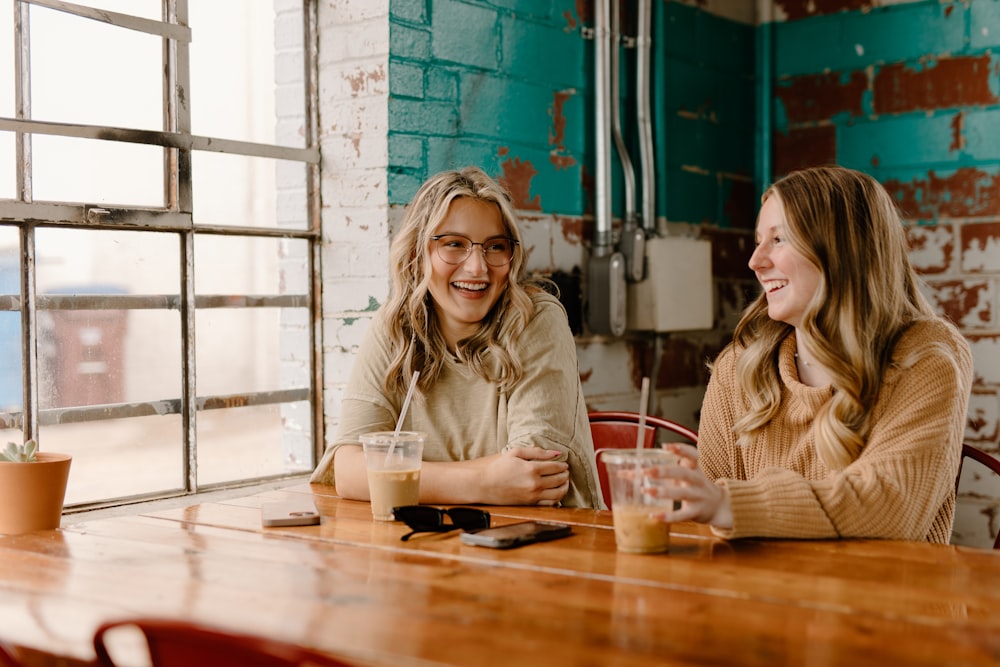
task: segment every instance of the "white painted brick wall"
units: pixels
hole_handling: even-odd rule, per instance
[[[388,266],[389,235],[387,185],[388,151],[388,98],[389,0],[341,0],[318,4],[319,38],[318,73],[320,142],[322,158],[322,250],[324,405],[326,443],[335,437],[339,419],[341,398],[355,352],[370,322],[372,304],[384,302],[389,289]]]

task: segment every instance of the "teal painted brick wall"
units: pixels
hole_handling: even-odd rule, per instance
[[[406,204],[424,178],[438,171],[464,164],[477,164],[506,181],[520,208],[564,215],[585,215],[593,209],[593,42],[582,34],[592,23],[589,4],[565,0],[480,1],[476,0],[394,0],[390,8],[390,137],[409,136],[411,143],[390,142],[389,203]],[[657,215],[672,222],[744,227],[752,223],[752,206],[733,206],[734,201],[746,200],[753,175],[754,144],[753,27],[717,17],[698,9],[672,2],[655,2],[652,60],[657,181]],[[634,80],[627,70],[627,88],[623,94],[626,137],[637,165],[636,131],[628,125],[634,115]],[[623,214],[622,178],[615,154],[613,205],[616,216]],[[423,164],[415,163],[417,141],[422,146]],[[631,62],[635,53],[626,50],[622,61]],[[631,19],[627,2],[623,24]],[[395,146],[406,147],[398,157]]]
[[[586,171],[589,158],[590,78],[591,69],[576,3],[566,0],[515,2],[394,0],[390,7],[390,152],[389,203],[406,204],[424,179],[440,170],[475,163],[506,182],[519,208],[580,215],[587,209]]]

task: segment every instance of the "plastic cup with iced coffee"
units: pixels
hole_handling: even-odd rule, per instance
[[[394,521],[393,508],[399,506],[415,505],[419,503],[420,475],[423,447],[426,437],[425,433],[412,431],[363,433],[360,437],[365,456],[369,491],[373,518],[377,520]]]
[[[673,500],[658,492],[658,484],[667,483],[656,475],[656,469],[678,465],[680,460],[676,454],[662,449],[637,449],[602,449],[600,459],[606,466],[611,493],[611,505],[617,547],[618,551],[636,553],[662,553],[669,550],[670,524],[649,515],[673,507]]]

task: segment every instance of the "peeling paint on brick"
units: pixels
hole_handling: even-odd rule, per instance
[[[1000,401],[997,392],[981,391],[973,391],[970,397],[969,407],[966,430],[966,440],[981,443],[985,442],[996,443],[1000,429]]]
[[[968,272],[986,272],[993,273],[1000,272],[1000,223],[967,223],[961,227],[962,269]]]
[[[807,2],[800,0],[775,0],[774,4],[777,11],[788,20],[795,20],[813,16],[826,15],[846,11],[868,11],[874,6],[873,0],[811,0]]]
[[[817,127],[793,129],[786,134],[773,133],[775,178],[800,168],[836,163],[836,128],[831,125]]]
[[[343,79],[349,83],[351,87],[353,98],[367,91],[368,83],[384,81],[387,78],[385,68],[381,63],[371,70],[365,70],[359,69],[353,74],[347,75],[343,75]]]
[[[583,242],[583,220],[577,217],[560,217],[556,219],[560,227],[563,240],[568,244],[572,246],[580,246]]]
[[[950,268],[954,251],[954,229],[948,225],[922,225],[907,227],[906,232],[910,250],[909,255],[911,263],[917,271],[923,274],[933,274],[945,272]]]
[[[674,337],[670,337],[665,340],[660,354],[659,365],[656,371],[656,387],[660,389],[674,389],[695,386],[707,381],[703,360],[705,355],[700,346],[690,340]]]
[[[565,32],[572,32],[576,30],[577,26],[577,22],[575,17],[570,10],[565,10],[562,15],[566,22]]]
[[[730,280],[755,280],[754,275],[749,268],[748,264],[752,251],[752,236],[746,232],[728,232],[705,227],[702,231],[702,237],[710,240],[712,247],[712,277]]]
[[[630,358],[631,380],[632,387],[638,392],[641,388],[643,376],[651,376],[651,393],[655,391],[659,386],[657,379],[650,370],[654,354],[653,346],[648,342],[644,340],[629,340],[627,344],[628,353]]]
[[[549,144],[555,147],[550,154],[550,160],[557,171],[575,166],[577,162],[573,156],[566,154],[566,149],[564,144],[567,119],[563,111],[566,100],[573,96],[576,91],[572,90],[565,91],[554,91],[553,96],[553,105],[550,111],[553,122],[552,129],[549,134]]]
[[[960,110],[952,120],[951,125],[953,136],[951,144],[949,146],[949,152],[960,151],[965,147],[965,138],[963,132],[964,128],[965,112]]]
[[[838,114],[847,113],[854,117],[863,115],[862,99],[869,86],[867,74],[861,70],[848,73],[826,73],[796,77],[788,81],[781,81],[774,89],[776,95],[784,107],[786,115],[790,123],[813,122],[827,120]]]
[[[581,187],[585,195],[585,213],[593,215],[596,189],[595,180],[586,165],[582,165],[580,177],[581,179]]]
[[[502,162],[503,175],[498,179],[510,194],[515,208],[526,210],[541,210],[541,204],[540,195],[536,195],[532,198],[530,194],[531,179],[538,173],[529,160],[522,161],[515,156]],[[506,154],[505,148],[504,152],[500,155]]]
[[[990,88],[990,79],[993,74],[990,54],[978,56],[945,57],[938,59],[930,58],[919,66],[898,63],[882,66],[876,73],[873,84],[873,108],[878,113],[898,113],[926,110],[946,109],[965,106],[993,105],[999,100]]]
[[[926,179],[918,178],[908,183],[893,179],[887,180],[883,184],[896,201],[906,217],[924,219],[934,219],[940,217],[954,218],[995,215],[1000,214],[1000,176],[987,173],[973,167],[962,167],[950,176],[940,177],[933,171],[929,171]]]
[[[930,284],[932,301],[942,313],[958,326],[964,328],[982,327],[991,323],[993,294],[990,283],[986,281],[971,281],[954,280]]]

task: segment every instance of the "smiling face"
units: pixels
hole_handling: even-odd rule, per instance
[[[449,264],[442,260],[432,245],[429,256],[431,273],[429,288],[442,331],[449,348],[454,350],[458,341],[474,334],[482,321],[500,298],[507,285],[511,264],[497,267],[486,264],[481,245],[475,245],[466,260],[459,264]],[[461,197],[451,202],[447,214],[432,234],[462,234],[478,244],[491,238],[508,236],[499,209],[495,204],[483,200]]]
[[[822,279],[822,272],[788,242],[784,208],[778,196],[773,194],[764,202],[759,215],[756,237],[756,246],[748,265],[755,273],[765,292],[768,306],[768,315],[771,319],[784,322],[798,328],[808,304],[819,287]]]

